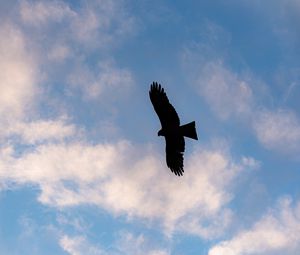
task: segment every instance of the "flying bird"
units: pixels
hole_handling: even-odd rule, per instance
[[[172,105],[171,105],[165,92],[161,85],[154,81],[151,85],[149,93],[150,99],[153,105],[154,109],[158,116],[160,120],[162,128],[158,132],[158,136],[164,136],[166,143],[166,162],[168,167],[178,176],[182,176],[184,171],[183,155],[185,148],[185,142],[184,137],[188,137],[193,139],[198,140],[195,125],[195,121],[189,123],[184,125],[180,126],[180,120],[176,111]]]

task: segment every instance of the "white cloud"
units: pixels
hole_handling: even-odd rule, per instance
[[[284,0],[282,1],[275,1],[270,5],[268,5],[269,8],[273,8],[271,12],[265,10],[265,15],[269,20],[272,29],[274,34],[278,36],[278,39],[281,45],[285,46],[285,54],[289,54],[294,55],[295,50],[297,50],[300,40],[299,33],[300,25],[300,17],[299,19],[300,11],[300,2],[297,0]]]
[[[31,25],[38,26],[44,25],[50,22],[54,22],[58,23],[65,17],[71,17],[76,14],[70,9],[68,5],[61,1],[50,1],[52,2],[42,1],[35,2],[29,1],[22,1],[20,4],[20,13],[22,20],[26,23]]]
[[[180,231],[196,235],[201,237],[205,239],[213,239],[218,237],[222,235],[227,228],[232,222],[234,216],[233,212],[229,209],[224,208],[215,213],[214,212],[212,216],[204,215],[200,212],[200,209],[190,213],[187,217],[182,217],[178,224],[178,228]]]
[[[284,254],[296,254],[300,249],[300,202],[293,207],[289,198],[283,198],[279,203],[278,208],[272,210],[268,213],[251,228],[252,229],[242,231],[230,240],[221,242],[210,249],[209,255],[227,255],[266,254]]]
[[[28,49],[26,47],[26,40],[21,31],[11,24],[3,23],[0,29],[0,71],[0,121],[8,121],[17,118],[23,118],[26,111],[30,108],[33,103],[33,98],[37,91],[37,78],[36,80],[37,72],[36,65],[32,56],[28,53]]]
[[[50,52],[48,54],[48,59],[54,61],[59,62],[64,60],[71,55],[70,48],[68,46],[61,44],[57,44],[59,45],[54,45]]]
[[[126,7],[121,1],[95,0],[86,4],[81,2],[77,8],[72,8],[72,6],[63,1],[53,1],[49,2],[45,1],[24,1],[20,3],[19,10],[21,19],[24,24],[36,28],[39,34],[43,34],[48,40],[43,39],[44,43],[48,41],[57,41],[62,40],[77,43],[88,48],[110,47],[113,44],[118,44],[116,38],[120,38],[126,36],[134,31],[136,26],[133,17],[127,12]],[[54,36],[53,33],[59,33],[59,36]],[[61,25],[59,28],[57,24]],[[50,30],[51,27],[55,29]]]
[[[204,65],[197,81],[196,82],[199,93],[205,98],[209,105],[216,114],[222,119],[227,119],[233,116],[237,116],[242,117],[249,115],[251,113],[253,100],[253,96],[251,88],[248,83],[248,81],[242,78],[226,69],[220,61],[213,61],[215,62],[210,62]]]
[[[248,166],[252,168],[252,169],[256,169],[260,167],[260,162],[257,160],[251,157],[243,156],[242,159],[243,164],[246,166]]]
[[[196,88],[201,96],[207,101],[208,105],[220,120],[231,120],[235,118],[241,119],[248,124],[249,129],[253,130],[258,141],[266,148],[272,150],[293,156],[299,154],[300,150],[300,120],[292,109],[283,110],[279,109],[269,110],[259,101],[260,97],[266,97],[264,89],[265,85],[261,82],[250,75],[244,76],[233,72],[226,68],[221,61],[208,61],[208,63],[200,64],[201,70],[200,75],[198,72],[195,80]],[[186,57],[190,54],[186,52]]]
[[[168,255],[171,253],[165,249],[153,247],[153,245],[145,236],[141,234],[137,236],[129,232],[122,232],[119,237],[119,239],[116,243],[116,247],[120,254],[137,255],[143,254],[144,255]]]
[[[71,255],[101,255],[106,254],[99,248],[94,246],[88,242],[84,236],[77,236],[71,237],[67,235],[63,235],[60,240],[59,242],[64,251]]]
[[[264,146],[268,148],[276,151],[295,154],[299,154],[300,150],[300,122],[296,115],[292,111],[288,110],[279,110],[275,112],[269,111],[263,111],[258,113],[254,120],[253,126],[259,140]]]
[[[57,215],[57,216],[56,220],[60,229],[66,229],[66,228],[70,229],[70,228],[76,231],[76,233],[89,233],[89,232],[91,225],[92,224],[87,223],[82,216],[82,215],[77,216],[77,214],[74,218],[73,212],[64,211]]]
[[[72,87],[78,88],[82,91],[84,96],[88,99],[96,99],[104,95],[109,95],[110,100],[112,100],[119,96],[124,96],[134,84],[134,80],[133,76],[129,70],[124,68],[120,68],[116,67],[113,63],[108,62],[104,62],[99,64],[99,68],[96,70],[96,74],[90,70],[87,66],[81,65],[70,75],[68,80]]]
[[[134,33],[136,28],[135,19],[132,14],[128,11],[123,1],[94,0],[89,2],[88,4],[80,3],[76,8],[63,1],[53,1],[49,2],[45,1],[29,1],[21,2],[19,6],[19,14],[23,23],[19,25],[28,33],[30,44],[35,50],[35,54],[39,57],[40,64],[43,68],[43,76],[46,77],[48,84],[55,83],[67,84],[67,93],[72,89],[78,89],[86,99],[98,99],[100,95],[103,96],[105,92],[109,92],[109,97],[115,97],[124,95],[133,84],[133,76],[128,68],[120,68],[114,62],[111,50],[107,55],[106,52],[112,49],[126,38]],[[99,60],[97,66],[90,63],[90,59],[94,59],[94,53]]]
[[[75,127],[60,118],[43,119],[43,112],[39,111],[38,106],[45,98],[49,100],[49,95],[57,89],[52,84],[60,83],[65,84],[68,76],[76,87],[80,87],[80,91],[87,99],[94,99],[104,95],[112,98],[122,96],[127,93],[134,83],[132,74],[127,68],[120,68],[110,62],[101,60],[96,75],[92,66],[81,66],[76,70],[80,75],[71,74],[74,70],[71,63],[65,71],[63,61],[72,59],[77,48],[82,49],[80,61],[84,62],[90,55],[90,51],[77,46],[77,30],[73,28],[78,26],[78,21],[84,28],[88,27],[84,18],[87,12],[96,17],[98,26],[95,31],[91,29],[90,34],[102,37],[108,36],[112,39],[119,36],[123,26],[130,23],[131,17],[123,7],[122,3],[118,1],[107,1],[107,5],[102,1],[94,1],[87,4],[79,5],[75,12],[65,1],[22,1],[17,3],[19,14],[23,23],[18,25],[19,19],[8,18],[12,24],[3,22],[0,31],[0,67],[2,71],[0,75],[0,139],[13,135],[20,137],[26,143],[42,142],[51,138],[55,140],[61,140],[75,133]],[[45,54],[45,48],[49,50]],[[38,113],[39,117],[33,117]],[[98,44],[100,40],[95,40]],[[44,89],[46,93],[41,93]],[[121,19],[127,17],[130,19]]]
[[[39,186],[41,193],[38,199],[42,203],[58,207],[74,206],[82,204],[92,204],[103,208],[116,215],[126,215],[130,218],[135,217],[149,221],[160,221],[168,234],[174,231],[182,231],[199,235],[206,238],[221,234],[230,221],[230,210],[225,207],[232,198],[232,194],[228,191],[232,182],[243,168],[248,166],[234,163],[230,157],[223,151],[199,149],[191,156],[186,158],[186,174],[181,178],[177,178],[165,167],[164,158],[160,157],[151,149],[142,147],[138,148],[126,141],[121,141],[116,144],[103,144],[93,145],[77,142],[46,144],[40,145],[18,156],[14,156],[14,149],[10,146],[2,147],[0,157],[0,175],[3,183],[13,182],[19,185],[29,183]],[[196,224],[193,228],[184,227],[189,225]]]
[[[89,241],[86,236],[82,235],[77,235],[72,237],[65,234],[60,237],[59,243],[62,249],[71,255],[108,255],[106,254],[115,255],[120,255],[118,254],[127,255],[141,255],[139,254],[148,255],[168,255],[170,254],[167,250],[159,248],[153,247],[153,243],[152,243],[142,234],[137,236],[131,233],[126,231],[127,232],[121,232],[118,236],[118,238],[110,248],[106,250],[100,248],[96,246]]]
[[[74,135],[77,131],[74,124],[67,124],[62,118],[57,120],[41,120],[29,122],[24,122],[16,123],[12,130],[9,130],[11,134],[19,135],[24,143],[31,144],[40,143],[44,141],[62,140],[67,137]]]
[[[126,7],[121,1],[116,1],[102,0],[100,1],[93,1],[88,5],[81,9],[81,10],[71,24],[71,28],[77,40],[81,42],[86,44],[91,45],[98,47],[102,45],[116,44],[115,38],[120,38],[129,34],[132,34],[136,27],[135,21],[132,15],[127,12]]]
[[[280,110],[280,108],[272,110],[268,109],[268,103],[274,103],[271,87],[266,84],[244,67],[244,71],[234,71],[226,64],[230,47],[230,40],[231,36],[228,31],[221,27],[205,21],[201,29],[201,40],[198,42],[191,43],[182,50],[182,60],[183,66],[192,80],[190,83],[195,84],[195,88],[198,92],[200,96],[204,98],[210,108],[219,119],[231,121],[236,119],[241,120],[245,123],[254,134],[259,142],[268,149],[292,156],[299,154],[300,148],[300,140],[299,136],[300,120],[293,109]],[[274,9],[275,13],[286,12],[289,14],[300,10],[295,0],[287,0],[285,1],[276,1],[269,7]],[[298,71],[296,75],[291,75],[282,82],[284,87],[287,82],[291,84],[284,98],[284,102],[290,93],[290,90],[294,88],[298,78]],[[233,1],[234,5],[261,9],[262,5],[260,1],[242,2]],[[279,23],[283,25],[282,20],[272,23],[272,26]],[[269,12],[275,19],[279,17],[272,12]],[[295,72],[290,70],[283,70],[289,74]],[[289,25],[289,29],[294,30],[295,27]]]

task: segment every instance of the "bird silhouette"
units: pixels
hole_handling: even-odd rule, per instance
[[[184,137],[188,137],[193,139],[198,140],[197,134],[195,126],[195,121],[190,122],[190,123],[180,126],[180,120],[176,111],[172,105],[171,105],[165,92],[161,85],[156,82],[153,82],[150,87],[149,95],[155,111],[160,119],[161,125],[162,128],[158,131],[158,136],[164,136],[166,143],[166,162],[168,167],[178,176],[182,176],[184,171],[184,166],[183,162],[184,156],[183,154],[185,150],[185,142]]]

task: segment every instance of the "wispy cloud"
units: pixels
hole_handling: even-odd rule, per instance
[[[37,2],[29,1],[22,1],[20,5],[20,12],[22,20],[26,23],[35,26],[41,26],[46,25],[51,22],[58,23],[64,18],[71,17],[76,15],[76,13],[70,9],[70,8],[65,2],[59,1],[46,2],[46,1]]]
[[[83,97],[87,99],[96,99],[102,96],[109,96],[110,100],[113,100],[119,96],[124,96],[133,87],[134,83],[134,79],[132,73],[128,70],[124,68],[119,68],[114,65],[111,61],[107,61],[99,64],[99,68],[95,72],[91,71],[88,67],[84,65],[80,65],[70,74],[68,78],[71,88],[76,88],[83,92]]]
[[[56,44],[58,45],[54,45],[51,50],[48,54],[48,59],[51,61],[59,62],[63,61],[70,56],[71,56],[71,49],[67,45],[61,44]]]
[[[290,153],[294,155],[298,154],[300,151],[300,122],[294,112],[290,110],[279,110],[275,112],[269,111],[263,111],[258,113],[254,123],[254,129],[260,142],[265,146],[270,149],[281,152]]]
[[[223,55],[218,59],[215,55],[205,56],[200,56],[204,49],[202,45],[198,47],[186,48],[183,52],[183,62],[186,67],[194,66],[190,75],[192,77],[195,88],[201,97],[203,97],[214,114],[222,121],[242,120],[246,123],[257,139],[265,148],[276,151],[283,154],[292,156],[299,154],[300,146],[299,148],[300,140],[299,135],[300,125],[300,121],[295,111],[288,108],[284,110],[277,108],[271,108],[264,102],[266,98],[272,97],[267,85],[250,72],[239,73],[234,71],[226,64]],[[198,63],[195,57],[195,56],[199,56]]]
[[[21,139],[22,143],[27,144],[33,144],[52,141],[60,141],[68,137],[73,136],[77,132],[74,124],[69,124],[63,119],[58,119],[56,120],[41,120],[29,122],[23,122],[15,123],[15,125],[11,126],[8,131],[10,135],[18,135]]]
[[[84,255],[82,254],[91,255],[102,255],[107,254],[98,247],[94,246],[88,242],[88,240],[83,236],[75,236],[71,237],[67,235],[63,235],[59,241],[60,245],[64,251],[71,255]]]
[[[100,95],[104,96],[104,92],[110,91],[109,96],[115,97],[125,94],[134,83],[134,78],[132,72],[127,68],[118,66],[113,56],[113,49],[117,46],[125,39],[133,35],[136,28],[135,17],[127,11],[125,4],[121,1],[101,1],[95,0],[85,4],[80,2],[76,8],[68,3],[61,1],[46,2],[26,1],[19,4],[19,13],[15,14],[20,16],[20,21],[16,20],[14,23],[26,32],[26,39],[30,47],[34,50],[34,54],[38,60],[38,64],[42,67],[43,83],[48,84],[56,83],[65,84],[65,91],[69,92],[73,89],[83,95],[85,99],[98,99]],[[51,90],[51,86],[48,86],[48,90]],[[95,55],[97,59],[95,66]]]
[[[1,154],[0,174],[2,180],[11,181],[20,185],[28,183],[39,186],[41,190],[39,201],[50,206],[59,207],[75,206],[82,204],[92,204],[103,208],[116,215],[126,215],[130,218],[135,217],[149,221],[158,220],[162,223],[162,227],[168,232],[181,231],[199,235],[205,238],[221,234],[230,222],[230,209],[226,208],[232,197],[229,191],[232,182],[243,168],[250,167],[242,162],[236,163],[224,152],[217,150],[209,150],[198,148],[191,157],[187,158],[186,173],[182,179],[176,178],[163,168],[155,153],[147,147],[139,148],[127,141],[121,141],[115,144],[103,144],[91,145],[81,142],[75,142],[37,145],[34,149],[15,157],[13,147],[2,147]],[[192,228],[185,227],[194,225]]]
[[[0,138],[16,136],[21,139],[23,143],[30,143],[43,142],[50,139],[60,141],[75,134],[75,126],[67,121],[68,113],[66,109],[61,113],[57,104],[64,104],[51,96],[57,88],[57,82],[65,89],[66,93],[72,90],[77,92],[86,99],[91,100],[109,97],[113,100],[123,96],[134,86],[134,78],[132,72],[127,68],[122,68],[117,65],[110,53],[110,57],[101,56],[96,67],[89,63],[94,53],[94,47],[77,47],[84,42],[78,39],[78,33],[83,29],[88,29],[86,15],[95,17],[95,26],[84,33],[87,38],[83,40],[86,44],[97,42],[99,47],[110,47],[113,41],[121,41],[122,36],[127,36],[130,29],[134,27],[133,18],[123,7],[123,3],[119,1],[108,1],[106,5],[101,1],[94,1],[87,4],[79,4],[75,10],[68,3],[61,1],[46,2],[24,1],[16,4],[15,20],[8,18],[1,28],[0,52],[2,57],[0,61],[1,72],[0,77]],[[42,103],[48,104],[49,100],[56,101],[55,105],[48,105],[48,107],[54,106],[50,114],[43,113],[40,107]],[[111,38],[102,43],[100,41],[107,37]]]
[[[0,30],[0,52],[1,56],[0,63],[0,67],[2,71],[0,75],[0,121],[1,125],[0,130],[0,137],[2,140],[6,137],[11,136],[18,136],[26,143],[34,143],[38,141],[48,140],[51,136],[54,140],[60,140],[65,137],[74,134],[75,127],[71,125],[66,124],[66,119],[63,118],[46,120],[42,119],[35,120],[36,109],[39,105],[41,92],[43,89],[40,85],[41,80],[37,77],[40,73],[34,53],[28,49],[28,38],[16,26],[9,23],[4,23]]]
[[[230,240],[221,242],[209,250],[209,255],[220,255],[218,254],[226,255],[259,254],[296,254],[296,249],[298,249],[300,245],[299,230],[300,232],[300,204],[298,203],[293,207],[292,202],[289,198],[284,198],[279,201],[278,206],[272,210],[271,210],[265,215],[248,230],[241,231],[234,237]]]
[[[22,32],[16,27],[9,23],[3,23],[0,29],[0,53],[1,57],[0,62],[0,67],[1,71],[0,78],[0,120],[2,121],[12,119],[18,119],[26,117],[26,111],[28,111],[33,104],[33,98],[36,94],[38,90],[37,84],[38,80],[37,78],[38,72],[35,61],[28,51],[26,43],[26,39]]]
[[[197,83],[199,94],[205,98],[212,109],[219,117],[223,119],[227,119],[233,116],[236,117],[236,116],[241,117],[247,116],[251,113],[253,101],[253,94],[250,86],[249,85],[249,81],[240,77],[224,67],[224,64],[220,61],[214,61],[208,63],[204,65],[199,76]]]
[[[62,248],[66,252],[71,255],[109,255],[120,255],[118,254],[127,255],[138,255],[142,254],[147,255],[168,255],[171,253],[165,249],[153,247],[153,245],[143,234],[135,235],[129,232],[125,231],[121,231],[118,236],[118,240],[115,240],[114,244],[108,249],[104,249],[99,247],[94,244],[90,243],[86,236],[80,235],[74,236],[70,236],[65,234],[60,237],[59,243]]]
[[[135,235],[129,232],[125,231],[124,231],[119,234],[119,240],[117,241],[115,247],[116,245],[117,254],[136,255],[142,254],[149,255],[167,255],[172,254],[166,249],[165,249],[153,247],[153,245],[145,236],[141,234],[139,235]]]
[[[74,8],[66,2],[60,1],[45,2],[25,1],[21,3],[19,8],[21,20],[25,26],[34,28],[39,35],[44,34],[51,42],[59,40],[67,41],[86,46],[87,48],[96,48],[109,46],[112,44],[117,44],[117,38],[121,38],[130,34],[135,30],[136,26],[134,17],[127,12],[124,4],[120,1],[94,0],[96,1],[91,1],[87,4],[80,2],[77,8]],[[49,36],[58,33],[60,33],[59,37],[50,38]],[[64,25],[58,27],[57,24]]]

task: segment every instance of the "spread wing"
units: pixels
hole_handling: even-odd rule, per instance
[[[173,172],[178,176],[183,175],[184,170],[183,167],[183,153],[185,148],[185,144],[184,137],[182,136],[175,136],[173,137],[166,137],[166,157],[167,165],[171,170]]]
[[[178,126],[180,125],[180,121],[177,113],[174,108],[170,103],[166,94],[161,86],[161,85],[156,82],[153,82],[150,89],[149,93],[150,99],[157,114],[160,120],[163,129],[171,126]]]

